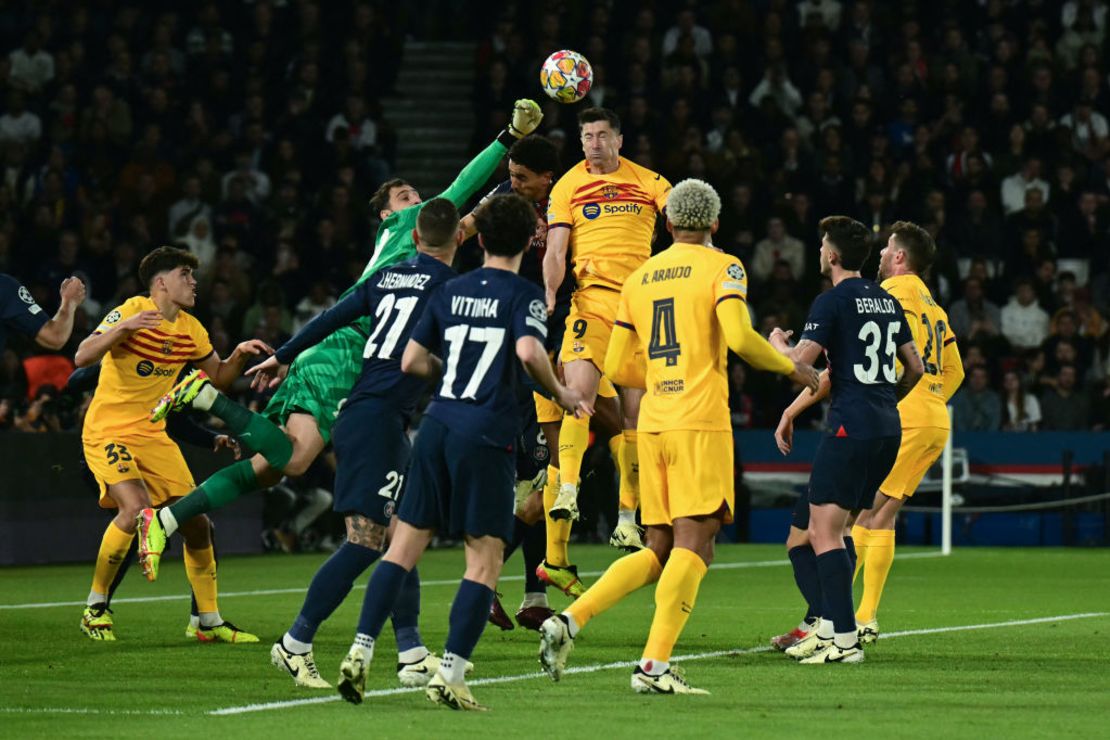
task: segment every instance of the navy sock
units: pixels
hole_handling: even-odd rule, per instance
[[[377,567],[371,577],[366,591],[357,629],[358,633],[377,639],[403,588],[408,572],[403,567],[389,561],[383,561]]]
[[[822,616],[823,603],[822,594],[822,583],[818,574],[816,556],[810,544],[793,547],[788,554],[793,567],[794,576],[797,586],[807,603],[808,609],[805,619],[808,621]]]
[[[836,633],[854,633],[856,629],[852,595],[852,571],[846,551],[842,549],[835,549],[824,553],[816,558],[824,602],[822,617],[832,619]]]
[[[356,579],[382,556],[378,550],[346,541],[318,570],[312,579],[300,612],[289,631],[290,635],[300,642],[311,643],[318,628],[339,606],[351,590]]]
[[[850,535],[843,536],[843,538],[850,565],[853,573],[854,574],[857,562],[857,554],[854,543],[854,538]]]
[[[514,517],[514,529],[512,538],[507,544],[504,549],[503,556],[503,562],[507,562],[511,556],[520,546],[523,542],[529,528],[527,524],[518,517]]]
[[[449,630],[445,650],[466,659],[470,658],[488,620],[490,609],[495,593],[487,586],[465,579],[461,582],[451,609]]]
[[[546,591],[546,583],[536,575],[536,569],[542,562],[546,554],[546,529],[545,520],[541,519],[530,527],[525,534],[523,545],[523,553],[525,565],[525,593],[537,593]]]
[[[420,579],[418,571],[415,566],[409,573],[395,602],[392,610],[391,619],[397,645],[398,653],[423,645],[418,626],[420,607]]]

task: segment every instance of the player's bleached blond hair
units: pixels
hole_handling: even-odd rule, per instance
[[[699,179],[690,178],[680,182],[674,187],[669,195],[666,206],[667,219],[677,228],[693,231],[708,230],[718,218],[721,210],[721,200],[715,189],[707,183]]]

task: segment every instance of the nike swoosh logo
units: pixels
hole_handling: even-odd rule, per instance
[[[299,668],[294,668],[282,654],[282,659],[288,671],[294,678],[298,677],[299,673]]]

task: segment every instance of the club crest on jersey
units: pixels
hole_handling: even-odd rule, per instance
[[[580,353],[584,351],[585,347],[580,341],[574,341],[572,345],[572,351],[576,353]]]
[[[126,473],[130,470],[129,466],[123,463],[119,463],[117,466],[117,471],[120,473]]]
[[[171,354],[173,350],[173,344],[169,339],[163,342],[161,350],[164,354]]]
[[[594,220],[600,215],[601,211],[600,205],[596,203],[588,203],[583,206],[582,211],[583,217],[589,220]]]
[[[104,323],[109,325],[114,324],[120,321],[122,317],[120,311],[117,309],[109,313],[104,319]]]
[[[383,506],[383,512],[384,516],[387,520],[393,516],[395,508],[395,502],[392,500],[387,500]]]
[[[19,298],[24,302],[28,304],[34,304],[35,302],[33,297],[27,289],[27,288],[21,285],[19,288],[18,293]]]
[[[620,193],[619,189],[614,185],[609,184],[603,187],[601,191],[601,195],[608,200],[616,199]]]

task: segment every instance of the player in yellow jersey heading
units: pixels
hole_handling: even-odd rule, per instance
[[[562,614],[548,619],[541,627],[540,661],[555,681],[561,677],[575,635],[588,621],[642,586],[656,582],[655,613],[642,658],[632,675],[631,684],[636,692],[702,694],[709,692],[691,688],[669,662],[675,644],[694,605],[701,581],[713,557],[714,539],[722,524],[731,522],[734,503],[732,468],[733,442],[728,406],[727,351],[731,349],[757,368],[777,372],[816,390],[819,376],[811,366],[786,359],[752,328],[746,305],[747,276],[739,260],[712,247],[711,238],[717,228],[721,201],[712,187],[699,180],[685,180],[675,187],[667,203],[667,226],[676,243],[632,272],[621,291],[615,329],[604,360],[604,372],[622,387],[647,389],[639,415],[639,454],[642,521],[647,528],[647,548],[615,561],[601,578]]]
[[[197,259],[187,251],[162,246],[148,254],[140,263],[139,276],[150,296],[135,296],[111,311],[93,333],[80,344],[74,360],[79,368],[101,363],[102,367],[94,397],[84,420],[82,439],[86,461],[100,488],[100,507],[119,511],[106,530],[98,554],[93,581],[80,629],[94,640],[115,640],[111,615],[105,604],[108,590],[135,536],[136,514],[144,507],[160,506],[188,493],[193,487],[192,476],[177,445],[165,434],[165,422],[149,423],[149,409],[173,386],[184,364],[192,363],[209,374],[218,387],[225,388],[240,375],[248,357],[274,351],[257,339],[241,343],[227,360],[221,360],[213,349],[207,332],[197,319],[185,311],[195,304]],[[185,569],[197,600],[201,623],[196,635],[200,641],[257,642],[257,638],[222,620],[216,606],[216,569],[208,519],[199,516],[183,527]]]
[[[923,361],[925,376],[898,405],[902,431],[901,443],[894,466],[876,494],[873,507],[860,513],[852,532],[858,555],[856,573],[863,572],[863,592],[856,616],[861,642],[871,643],[878,637],[877,608],[893,561],[896,516],[907,498],[912,496],[926,473],[941,455],[950,434],[950,423],[946,405],[964,379],[963,363],[945,311],[937,304],[923,280],[936,257],[935,242],[926,230],[913,223],[901,221],[894,224],[887,245],[880,253],[879,277],[882,287],[901,303]]]
[[[588,108],[579,114],[580,135],[585,158],[561,177],[552,190],[549,201],[547,247],[543,265],[548,313],[555,311],[556,293],[564,278],[569,247],[576,281],[560,355],[566,384],[584,395],[591,404],[596,398],[602,378],[602,367],[617,311],[620,291],[627,277],[649,258],[657,215],[663,212],[671,186],[665,178],[620,156],[622,141],[619,116],[605,108]],[[623,495],[615,542],[631,549],[641,545],[635,522],[637,465],[636,456],[637,419],[643,391],[626,387],[620,394],[624,445],[618,456]],[[564,414],[559,439],[559,466],[561,482],[558,495],[548,513],[552,520],[570,521],[578,518],[577,497],[582,461],[589,440],[588,418],[579,419]],[[559,574],[553,563],[545,563],[546,571]]]

